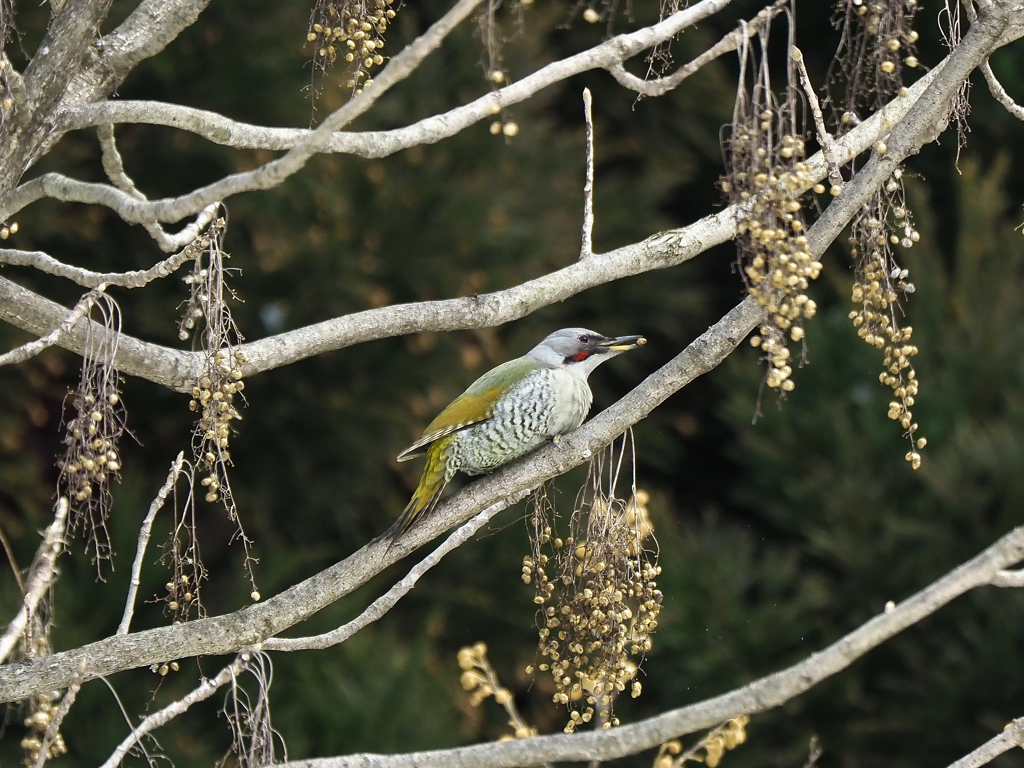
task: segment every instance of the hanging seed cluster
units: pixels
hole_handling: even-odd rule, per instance
[[[768,364],[766,383],[771,388],[788,393],[794,389],[789,341],[801,342],[804,337],[803,321],[814,317],[817,308],[806,292],[810,282],[819,276],[822,264],[809,253],[805,218],[800,197],[814,184],[804,160],[805,148],[802,136],[794,130],[786,110],[779,111],[757,104],[757,112],[747,115],[745,108],[738,109],[727,148],[727,176],[720,185],[732,203],[740,204],[739,236],[737,240],[741,269],[748,292],[765,311],[765,320],[751,342],[756,347],[760,347]]]
[[[229,447],[232,422],[242,418],[235,405],[235,396],[244,389],[241,366],[248,362],[247,355],[242,350],[219,349],[214,353],[211,366],[192,391],[193,398],[189,403],[190,410],[200,412],[196,433],[199,438],[198,452],[200,465],[205,474],[200,481],[207,502],[217,502],[223,495],[229,500],[226,478],[223,468],[230,459]],[[225,483],[221,483],[221,476],[225,477]]]
[[[841,69],[846,86],[846,97],[843,101],[848,115],[845,124],[863,108],[873,111],[882,106],[892,95],[903,92],[903,67],[914,68],[919,66],[915,45],[920,35],[911,28],[919,5],[917,0],[840,0],[836,6],[836,25],[843,29],[840,47],[834,60]]]
[[[43,746],[46,731],[53,719],[59,706],[60,694],[56,692],[36,695],[30,699],[29,713],[24,722],[27,732],[20,743],[22,749],[24,753],[23,764],[31,768],[36,764]],[[62,735],[58,732],[49,743],[45,759],[52,759],[67,753],[67,747]]]
[[[687,762],[702,762],[710,768],[717,768],[725,752],[745,743],[747,736],[745,728],[749,721],[749,717],[745,715],[732,719],[710,731],[694,746],[684,751],[682,743],[678,740],[673,740],[661,745],[659,752],[655,759],[653,768],[680,768]]]
[[[189,493],[183,505],[179,505],[176,498],[173,506],[174,524],[170,540],[161,546],[164,552],[160,559],[162,563],[169,566],[173,575],[165,585],[166,594],[155,599],[163,603],[173,616],[173,623],[178,624],[188,620],[193,612],[201,618],[206,615],[200,596],[200,587],[207,577],[207,573],[201,561],[196,533],[195,493]],[[173,664],[170,669],[177,671]],[[161,672],[160,667],[153,671]],[[194,484],[194,474],[191,479]]]
[[[260,652],[244,652],[239,654],[232,666],[233,679],[238,681],[243,671],[251,675],[251,685],[235,684],[229,686],[221,712],[228,723],[232,736],[233,761],[238,768],[262,768],[281,762],[287,758],[283,753],[280,760],[275,752],[278,745],[284,746],[282,737],[272,726],[269,692],[273,678],[272,663],[269,656]]]
[[[208,503],[222,503],[230,519],[238,525],[238,535],[246,549],[245,570],[252,586],[251,599],[259,600],[252,570],[254,559],[249,552],[250,541],[244,532],[230,488],[228,467],[231,463],[230,444],[234,423],[242,418],[238,408],[244,400],[243,366],[249,361],[246,354],[238,348],[242,340],[226,300],[238,298],[226,283],[226,261],[230,256],[222,246],[226,221],[220,217],[198,241],[199,252],[195,260],[192,273],[183,279],[190,289],[190,296],[178,331],[182,338],[194,337],[193,344],[201,350],[203,364],[202,372],[192,389],[189,409],[200,414],[193,432],[193,480],[199,487],[193,489],[188,508],[177,520],[168,551],[174,565],[175,578],[168,586],[167,605],[178,615],[190,605],[189,593],[195,602],[198,585],[205,573],[198,556],[198,546],[195,541],[194,509],[191,505],[198,491]]]
[[[507,33],[498,17],[499,10],[506,4],[504,0],[488,0],[483,6],[476,18],[477,34],[483,46],[481,65],[484,71],[485,79],[493,92],[510,84],[509,73],[505,66],[503,54],[504,45],[521,33],[524,28],[524,11],[534,4],[534,0],[512,0],[510,11],[515,20],[513,32]],[[507,140],[518,135],[519,126],[504,107],[494,103],[489,107],[491,114],[496,117],[489,125],[490,135],[503,136]],[[583,13],[585,18],[592,8]]]
[[[926,446],[927,439],[917,434],[919,425],[914,422],[912,409],[919,389],[919,381],[910,360],[919,353],[917,346],[911,343],[913,330],[910,326],[900,327],[898,316],[900,296],[914,293],[914,285],[907,280],[909,272],[896,263],[891,246],[898,244],[907,249],[920,239],[905,203],[900,168],[879,191],[852,222],[851,255],[855,262],[855,275],[851,299],[860,308],[850,312],[849,316],[858,334],[866,343],[883,352],[883,370],[879,375],[879,382],[891,389],[893,398],[889,404],[888,417],[900,424],[911,443],[906,459],[916,471],[921,465],[920,450]]]
[[[106,527],[111,501],[110,485],[119,481],[122,466],[119,443],[124,430],[125,411],[121,400],[119,376],[112,365],[120,326],[119,308],[112,299],[100,291],[94,291],[89,299],[90,311],[99,310],[97,321],[103,330],[88,324],[79,383],[71,399],[74,416],[65,420],[64,455],[56,461],[60,472],[58,483],[59,494],[68,497],[71,514],[70,530],[84,529],[94,562],[110,559],[111,551]]]
[[[574,514],[574,535],[564,540],[556,538],[541,504],[534,505],[533,555],[523,558],[522,581],[536,587],[535,603],[540,607],[539,651],[544,660],[537,668],[551,673],[555,686],[554,701],[570,708],[570,716],[564,730],[569,733],[596,717],[602,728],[620,724],[613,711],[613,699],[628,688],[634,698],[641,694],[641,682],[633,680],[638,670],[637,660],[651,649],[651,636],[657,626],[663,597],[655,582],[662,569],[651,559],[642,542],[653,533],[646,506],[648,495],[640,490],[628,502],[612,497],[597,497],[587,509]]]
[[[226,222],[219,218],[207,233],[196,241],[197,253],[191,274],[183,279],[190,288],[190,296],[184,316],[179,326],[179,335],[183,340],[189,337],[200,319],[206,319],[199,340],[204,357],[204,373],[193,388],[189,409],[200,414],[193,438],[194,466],[203,476],[200,482],[207,502],[224,501],[229,511],[234,511],[225,469],[230,460],[229,446],[232,422],[241,419],[234,400],[244,389],[242,366],[248,361],[245,353],[235,348],[241,339],[225,300],[225,292],[237,299],[226,286],[224,260],[230,257],[220,247]]]
[[[381,52],[385,44],[384,36],[396,13],[393,9],[394,0],[318,0],[313,12],[306,40],[314,46],[313,64],[316,69],[325,72],[334,66],[339,59],[350,65],[351,76],[345,83],[345,87],[351,89],[357,94],[373,80],[367,76],[371,67],[383,64],[384,58]]]
[[[163,599],[168,609],[174,614],[176,619],[185,620],[189,615],[190,610],[194,605],[201,610],[198,593],[198,586],[205,574],[198,574],[187,572],[183,567],[174,577],[172,581],[166,582],[165,587],[167,594]],[[187,559],[182,559],[182,565],[186,566],[190,564]],[[167,671],[160,671],[161,675],[165,675]]]
[[[460,684],[470,695],[470,705],[477,708],[488,696],[494,696],[496,702],[504,707],[509,717],[509,725],[514,729],[514,738],[526,738],[537,735],[538,731],[524,720],[516,707],[512,693],[501,685],[497,675],[487,659],[487,647],[482,641],[463,648],[458,651],[457,658],[459,666],[463,671],[460,677]]]

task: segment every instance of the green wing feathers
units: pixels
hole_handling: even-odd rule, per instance
[[[398,455],[397,460],[401,462],[427,454],[426,446],[446,436],[484,421],[490,416],[495,402],[532,370],[538,367],[538,362],[524,358],[518,358],[502,364],[483,375],[439,414],[425,429],[422,437]]]
[[[425,447],[455,432],[486,420],[490,414],[491,408],[499,392],[487,392],[476,394],[466,392],[454,401],[437,416],[426,429],[422,437],[398,455],[397,460],[401,462],[429,453],[429,449]]]
[[[421,438],[398,455],[398,461],[405,461],[426,454],[427,461],[419,483],[404,511],[384,536],[393,540],[404,534],[420,516],[431,511],[436,505],[445,487],[457,471],[457,467],[449,467],[449,453],[457,432],[483,422],[491,416],[496,402],[530,373],[545,364],[527,358],[519,358],[502,364],[483,375],[436,417],[426,428]]]
[[[384,537],[396,539],[403,535],[420,516],[431,511],[436,505],[445,487],[455,472],[449,473],[447,468],[448,450],[453,440],[449,438],[437,440],[431,444],[427,450],[427,461],[419,483],[403,512],[387,532]]]

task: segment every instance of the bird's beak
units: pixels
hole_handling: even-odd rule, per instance
[[[598,347],[605,349],[603,350],[620,352],[635,349],[646,344],[646,340],[643,336],[635,335],[612,338],[599,342]]]

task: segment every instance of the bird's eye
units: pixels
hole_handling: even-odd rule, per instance
[[[579,343],[588,344],[591,338],[587,335],[580,335],[578,338]]]

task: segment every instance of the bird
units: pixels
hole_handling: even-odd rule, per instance
[[[426,455],[426,464],[418,484],[402,514],[382,537],[396,542],[419,519],[432,512],[446,486],[459,470],[471,476],[488,473],[581,426],[594,400],[587,379],[594,369],[613,357],[646,344],[646,338],[637,335],[608,337],[584,328],[566,328],[551,333],[525,355],[501,364],[481,376],[428,425],[420,438],[397,456],[399,463]]]

